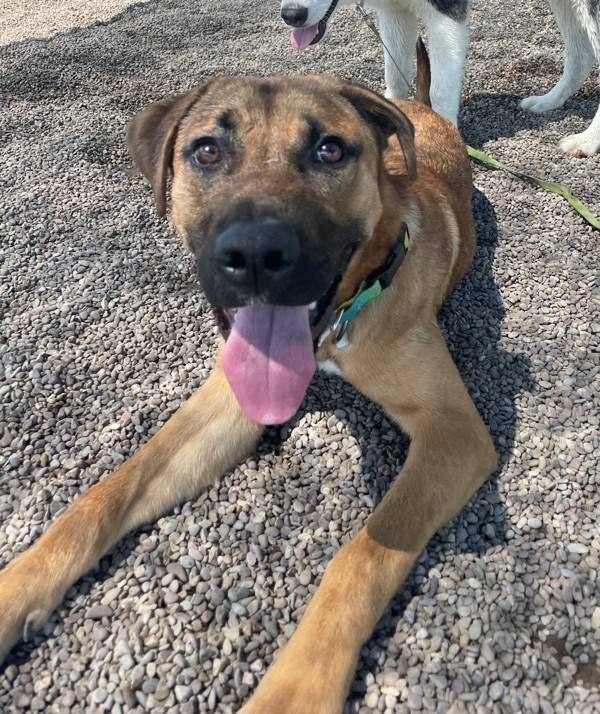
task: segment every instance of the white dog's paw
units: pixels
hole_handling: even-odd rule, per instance
[[[599,151],[600,147],[600,133],[589,132],[589,129],[581,133],[568,136],[561,140],[559,144],[562,151],[578,158],[583,158],[591,156]]]
[[[524,99],[519,103],[519,108],[528,111],[535,113],[541,113],[555,109],[561,106],[563,102],[558,101],[549,93],[542,96],[531,96]]]

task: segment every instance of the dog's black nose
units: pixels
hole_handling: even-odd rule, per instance
[[[300,256],[300,241],[297,233],[292,227],[280,221],[272,219],[235,222],[222,232],[215,241],[215,256],[217,268],[230,284],[258,295],[275,289],[296,269]]]
[[[308,8],[294,5],[282,7],[281,11],[281,15],[286,24],[293,27],[301,27],[305,25],[308,15]]]

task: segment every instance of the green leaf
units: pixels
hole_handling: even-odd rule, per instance
[[[467,153],[473,158],[487,165],[503,170],[528,181],[548,191],[561,196],[596,230],[600,230],[600,222],[587,208],[578,198],[576,198],[569,187],[555,182],[550,181],[519,171],[500,162],[485,153],[467,145]]]

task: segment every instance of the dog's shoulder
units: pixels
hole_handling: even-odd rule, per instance
[[[409,100],[391,100],[407,115],[414,127],[417,168],[417,181],[424,180],[432,175],[446,183],[451,188],[463,187],[470,191],[472,182],[470,165],[465,144],[459,132],[452,123],[423,104]],[[389,150],[386,154],[386,169],[393,174],[401,174],[405,172],[402,153],[395,149],[395,138],[391,138]]]

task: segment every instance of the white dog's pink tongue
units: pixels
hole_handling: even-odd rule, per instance
[[[302,28],[296,28],[292,30],[290,38],[291,43],[294,48],[299,50],[303,50],[310,45],[310,44],[318,34],[318,23],[316,24]]]
[[[316,368],[312,339],[308,317],[308,308],[266,305],[254,305],[238,309],[233,325],[222,355],[222,362],[226,377],[229,382],[242,409],[255,422],[268,425],[285,423],[298,410]]]

